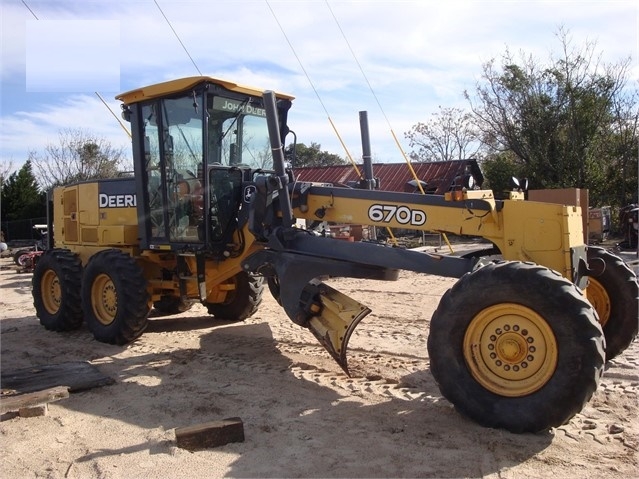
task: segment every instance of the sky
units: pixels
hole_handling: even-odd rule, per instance
[[[464,90],[472,94],[481,78],[482,65],[494,58],[498,63],[507,49],[516,55],[522,52],[544,62],[560,53],[559,28],[567,30],[575,48],[594,41],[603,62],[615,63],[631,57],[630,82],[639,80],[639,0],[544,1],[511,0],[127,0],[1,0],[0,170],[11,163],[14,170],[22,166],[32,151],[42,155],[47,144],[58,144],[60,130],[82,128],[130,152],[130,139],[115,117],[121,110],[115,95],[138,87],[180,77],[203,75],[212,76],[265,90],[276,90],[296,96],[288,121],[300,144],[320,143],[322,149],[346,158],[346,151],[359,163],[362,155],[359,111],[367,111],[374,162],[402,162],[411,149],[404,135],[415,123],[429,121],[440,107],[469,109]]]

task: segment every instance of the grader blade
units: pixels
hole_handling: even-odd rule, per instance
[[[346,373],[350,376],[347,360],[347,346],[353,332],[361,320],[371,312],[369,308],[326,284],[318,281],[311,282],[314,292],[312,302],[309,306],[310,311],[317,314],[308,319],[307,326],[318,340]]]
[[[357,324],[372,310],[330,287],[319,279],[329,277],[335,278],[342,277],[382,280],[397,280],[398,271],[381,266],[349,261],[325,256],[316,256],[298,251],[306,249],[309,251],[318,249],[318,240],[331,245],[333,255],[339,257],[346,244],[355,245],[337,240],[317,237],[317,241],[310,241],[311,248],[306,243],[296,251],[261,250],[248,257],[243,263],[244,269],[269,278],[269,288],[288,316],[294,323],[307,328],[312,332],[345,372],[349,374],[346,356],[346,348],[351,335]],[[379,251],[388,251],[377,246],[375,253],[380,257]]]

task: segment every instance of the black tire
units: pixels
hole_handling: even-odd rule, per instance
[[[103,250],[91,257],[85,269],[82,284],[82,306],[88,327],[97,341],[122,345],[133,341],[143,333],[147,326],[150,307],[149,296],[146,288],[147,282],[140,267],[133,258],[117,249]]]
[[[604,334],[606,342],[606,362],[622,353],[631,343],[637,335],[638,331],[639,305],[639,285],[635,273],[626,265],[622,259],[600,247],[588,247],[587,253],[588,261],[595,259],[602,259],[605,264],[605,269],[601,275],[589,278],[589,284],[587,288],[587,296],[597,312]]]
[[[209,314],[213,315],[216,319],[220,319],[232,321],[242,321],[253,315],[257,310],[262,300],[264,289],[263,278],[242,271],[230,279],[229,283],[234,284],[235,288],[227,294],[226,301],[222,303],[205,303]]]
[[[270,292],[273,297],[280,306],[282,306],[281,297],[281,288],[278,276],[269,276],[266,280]]]
[[[597,388],[604,364],[604,339],[595,311],[577,287],[557,273],[532,263],[498,262],[483,267],[462,277],[443,297],[431,320],[428,348],[432,373],[439,385],[442,394],[463,414],[486,427],[503,428],[515,433],[538,432],[564,424],[580,411]]]
[[[154,302],[153,305],[154,309],[159,313],[163,315],[170,315],[179,314],[187,311],[191,309],[195,301],[191,300],[182,300],[181,298],[172,296],[162,296],[159,300]]]
[[[38,260],[32,278],[32,292],[36,314],[42,324],[46,329],[54,331],[65,331],[77,329],[82,325],[83,318],[80,300],[80,294],[82,271],[82,265],[78,256],[65,249],[52,249],[42,254]]]
[[[33,248],[30,248],[26,249],[22,249],[17,251],[13,254],[13,258],[14,262],[17,266],[23,267],[27,267],[28,265],[27,264],[28,254],[34,250]]]

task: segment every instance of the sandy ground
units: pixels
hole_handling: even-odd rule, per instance
[[[398,282],[379,282],[344,279],[333,281],[333,286],[370,306],[374,312],[362,321],[351,340],[349,360],[353,377],[348,378],[308,332],[293,324],[267,292],[258,314],[241,324],[215,323],[200,305],[181,315],[154,319],[141,339],[124,348],[96,342],[85,328],[64,334],[46,331],[37,321],[32,303],[30,274],[16,274],[9,259],[1,260],[0,281],[1,371],[69,361],[88,361],[115,380],[115,384],[72,394],[69,398],[50,404],[47,415],[33,418],[17,417],[0,422],[1,477],[101,478],[290,477],[366,477],[615,478],[639,477],[639,401],[639,342],[635,341],[620,357],[608,363],[602,383],[587,407],[566,425],[543,434],[516,434],[484,428],[464,418],[441,395],[429,371],[426,341],[431,316],[442,294],[455,280],[403,272]],[[245,441],[193,453],[176,447],[175,428],[238,416],[244,421]]]

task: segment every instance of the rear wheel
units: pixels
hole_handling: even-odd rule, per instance
[[[56,331],[64,331],[76,329],[81,326],[83,319],[80,303],[80,293],[82,270],[82,266],[78,256],[65,249],[53,249],[43,253],[37,262],[32,279],[32,292],[36,314],[42,324],[46,329]]]
[[[229,290],[227,294],[226,299],[223,303],[206,303],[208,313],[219,319],[234,321],[242,321],[253,315],[257,310],[262,300],[264,288],[263,278],[242,271],[228,280],[223,286],[228,287]]]
[[[604,363],[603,335],[593,308],[574,285],[560,275],[538,265],[514,262],[500,262],[490,264],[464,276],[444,295],[432,319],[428,345],[432,373],[439,385],[441,392],[462,413],[484,426],[506,429],[516,433],[537,432],[563,424],[580,411],[596,390]]]
[[[99,252],[91,258],[85,269],[82,287],[82,304],[88,327],[98,341],[114,344],[125,344],[134,340],[140,336],[147,327],[149,308],[149,298],[146,286],[146,282],[141,269],[130,256],[118,250],[112,249]]]
[[[587,254],[588,260],[599,259],[604,260],[605,268],[602,274],[598,276],[590,277],[587,289],[587,296],[597,312],[604,334],[606,342],[606,361],[611,360],[625,350],[637,335],[638,329],[639,305],[639,287],[635,273],[624,263],[622,259],[600,247],[588,247]]]

